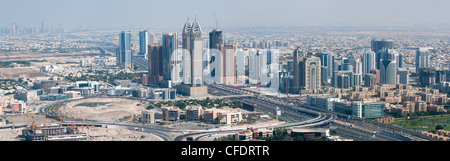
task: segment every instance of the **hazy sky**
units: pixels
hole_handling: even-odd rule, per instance
[[[47,28],[51,26],[57,27],[60,25],[67,28],[85,27],[96,28],[144,28],[167,27],[182,27],[189,13],[192,23],[195,14],[202,27],[211,27],[215,25],[214,13],[216,14],[221,26],[228,27],[273,26],[322,26],[326,25],[343,26],[400,25],[450,24],[450,0],[321,0],[313,0],[307,1],[297,0],[167,0],[47,0],[0,0],[0,27],[10,27],[14,22],[20,26],[35,27],[40,27],[42,20]]]

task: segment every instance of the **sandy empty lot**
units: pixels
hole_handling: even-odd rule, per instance
[[[79,118],[80,116],[84,119],[100,121],[114,121],[125,116],[141,115],[141,111],[146,110],[144,105],[137,106],[141,103],[139,101],[126,99],[116,98],[90,98],[88,99],[84,99],[67,103],[67,104],[61,107],[62,113],[68,115],[74,115]],[[85,102],[102,103],[97,106],[92,107],[80,105],[78,104],[82,103],[87,103]]]
[[[1,68],[0,73],[0,75],[6,78],[7,79],[16,79],[22,77],[29,78],[40,77],[51,76],[51,75],[41,72],[40,72],[38,68],[32,67],[21,67],[17,68]]]

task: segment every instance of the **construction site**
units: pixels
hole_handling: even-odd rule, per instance
[[[80,141],[89,140],[89,126],[87,126],[87,133],[81,130],[73,123],[67,126],[63,126],[63,120],[62,116],[57,119],[61,123],[47,123],[37,124],[34,119],[34,115],[31,115],[32,119],[31,125],[28,125],[28,119],[29,115],[25,114],[24,116],[26,120],[25,129],[22,130],[22,137],[25,138],[25,141]],[[74,119],[75,122],[75,118]]]

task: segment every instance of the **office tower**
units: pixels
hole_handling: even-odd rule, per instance
[[[321,66],[321,81],[323,85],[329,84],[328,83],[328,68],[325,66]]]
[[[383,84],[389,84],[394,85],[398,82],[396,81],[397,75],[397,71],[396,64],[395,60],[386,59],[381,61],[381,65],[380,76],[381,76],[380,83]]]
[[[368,74],[373,69],[375,69],[375,54],[374,52],[370,50],[366,50],[364,54],[363,55],[363,74]]]
[[[148,34],[148,44],[154,45],[152,44],[158,44],[158,38],[154,33],[150,32]]]
[[[305,84],[303,80],[304,80],[302,76],[306,74],[304,74],[305,71],[300,69],[302,68],[300,66],[304,60],[304,55],[303,51],[300,51],[300,49],[295,49],[293,55],[293,64],[294,68],[293,72],[294,78],[294,84],[291,86],[297,90],[293,90],[297,92],[294,93],[298,93],[298,89],[304,87],[304,83]]]
[[[248,52],[248,61],[249,65],[248,66],[249,70],[248,75],[249,73],[249,84],[258,84],[260,79],[259,78],[259,74],[261,70],[260,71],[259,60],[259,53],[257,50],[253,49],[249,49]]]
[[[219,45],[218,46],[218,50],[221,51],[220,54],[216,55],[215,66],[216,67],[215,74],[216,81],[214,81],[218,84],[236,84],[236,45],[232,44],[221,44]]]
[[[436,84],[440,83],[441,82],[446,82],[447,78],[446,71],[444,70],[436,70],[436,79],[435,77]]]
[[[376,39],[372,39],[371,43],[371,47],[372,51],[376,53],[380,50],[384,48],[393,49],[393,41],[391,40],[381,39],[383,40]]]
[[[139,55],[144,55],[147,60],[148,58],[148,31],[146,30],[142,31],[140,31],[139,34],[139,40],[140,50]]]
[[[334,69],[334,57],[333,53],[329,52],[324,52],[322,53],[318,53],[318,57],[320,58],[321,64],[323,66],[327,68],[327,78],[323,78],[321,79],[325,79],[325,80],[329,77],[331,77],[333,73]]]
[[[175,80],[177,72],[178,74],[179,72],[176,67],[177,63],[178,53],[177,34],[175,33],[170,33],[168,34],[163,34],[162,41],[162,54],[163,72],[164,80],[166,81],[171,80]]]
[[[132,69],[132,60],[131,41],[131,32],[127,31],[122,31],[119,36],[119,46],[117,56],[117,64],[120,68],[125,69]]]
[[[429,67],[425,67],[423,68],[419,68],[418,76],[419,78],[419,86],[424,87],[429,87],[433,86],[436,82],[436,69],[434,68]]]
[[[350,76],[345,74],[340,74],[338,75],[337,76],[337,82],[336,87],[339,88],[349,88],[351,87]]]
[[[359,73],[352,73],[350,79],[350,86],[352,87],[357,86],[361,86],[362,80],[362,75]]]
[[[353,68],[353,73],[357,74],[361,74],[361,76],[363,72],[363,68],[362,63],[360,58],[356,58],[358,59],[353,59],[355,60],[351,62],[353,63],[351,64]]]
[[[372,39],[371,43],[371,47],[372,51],[376,53],[375,64],[376,62],[376,69],[381,69],[380,63],[382,58],[381,57],[381,53],[378,52],[384,48],[387,49],[393,49],[393,41],[391,40],[382,40]]]
[[[224,43],[223,40],[223,36],[222,31],[220,31],[216,26],[216,29],[215,29],[209,33],[209,48],[212,49],[217,49],[217,46]]]
[[[415,67],[416,65],[416,73],[418,73],[418,71],[420,68],[431,67],[429,66],[430,56],[430,48],[421,48],[417,50],[416,51],[416,62]]]
[[[304,80],[305,78],[305,87],[306,89],[311,91],[320,89],[321,87],[321,70],[320,59],[317,57],[311,57],[306,59],[304,67],[305,71],[304,74],[305,72]]]
[[[191,48],[190,46],[191,62],[191,83],[192,87],[198,87],[203,86],[203,48],[202,31],[200,25],[197,21],[197,19],[195,19],[195,21],[192,26],[192,28],[190,32],[190,42]]]
[[[238,49],[236,55],[236,83],[239,84],[245,84],[247,79],[246,76],[246,66],[248,66],[246,62],[248,62],[245,60],[248,60],[248,50],[244,51],[243,49]]]
[[[339,65],[339,71],[353,71],[353,67],[350,62],[348,58],[342,58],[342,63],[343,64]]]
[[[363,78],[364,82],[364,87],[370,87],[376,84],[377,82],[376,83],[377,78],[375,74],[367,73],[369,74],[365,74]]]
[[[149,80],[149,84],[151,84],[153,86],[159,86],[164,79],[163,74],[163,65],[162,61],[163,53],[162,46],[156,45],[149,45],[148,48],[149,53],[148,54],[148,66]]]
[[[191,84],[191,56],[190,51],[191,47],[190,42],[191,44],[191,31],[192,27],[188,17],[187,21],[184,26],[182,33],[182,49],[183,59],[182,63],[183,77],[183,83],[186,84]]]
[[[382,83],[381,82],[381,74],[380,70],[374,69],[370,71],[370,74],[374,74],[376,77],[376,84]]]
[[[409,84],[409,76],[410,74],[408,69],[404,68],[399,68],[398,71],[398,84]]]

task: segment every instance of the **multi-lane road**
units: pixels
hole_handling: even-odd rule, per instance
[[[267,113],[272,113],[277,107],[282,110],[282,115],[279,116],[280,119],[286,122],[286,123],[275,126],[258,127],[261,128],[303,127],[320,126],[333,126],[338,135],[358,141],[405,141],[413,138],[416,140],[427,140],[438,141],[440,140],[416,133],[409,130],[368,120],[353,117],[343,114],[334,112],[303,104],[272,96],[264,95],[238,87],[234,87],[223,85],[208,85],[208,92],[218,96],[233,95],[241,95],[244,97],[231,97],[226,99],[237,100],[249,104],[254,105],[257,110]],[[154,126],[133,124],[109,123],[105,122],[103,123],[95,123],[107,126],[119,126],[123,128],[133,129],[137,127],[141,128],[145,132],[151,133],[158,136],[166,141],[180,141],[189,136],[196,136],[195,141],[202,137],[220,134],[233,133],[244,130],[244,128],[232,128],[225,130],[221,129],[203,130],[184,130],[173,128],[166,128],[158,126]],[[53,108],[49,106],[41,110],[41,114],[49,114],[58,115],[57,108]],[[172,133],[182,132],[184,133],[175,137]],[[346,122],[355,126],[350,126],[341,122]],[[340,122],[332,122],[337,119]]]

